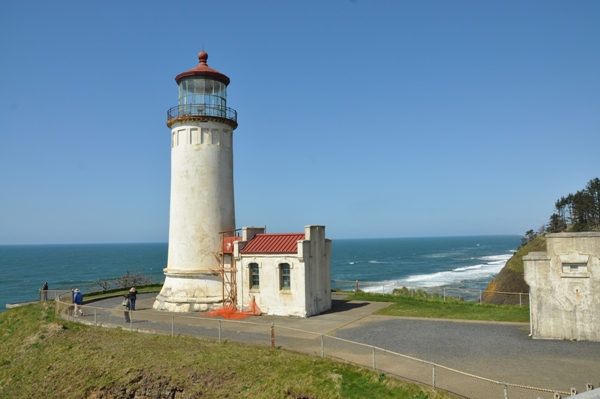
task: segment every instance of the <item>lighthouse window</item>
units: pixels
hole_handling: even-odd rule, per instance
[[[283,290],[289,290],[290,288],[291,282],[290,269],[290,265],[287,263],[283,263],[279,265],[280,277],[280,289]]]
[[[255,288],[253,289],[259,288],[260,284],[259,271],[259,265],[256,263],[250,263],[250,273],[251,279],[250,277],[251,284],[251,288]]]

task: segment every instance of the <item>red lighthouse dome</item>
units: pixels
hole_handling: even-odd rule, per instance
[[[175,80],[179,84],[182,79],[189,77],[207,77],[212,78],[229,86],[230,81],[229,77],[211,68],[207,64],[208,54],[204,51],[198,53],[199,65],[191,69],[176,76]]]

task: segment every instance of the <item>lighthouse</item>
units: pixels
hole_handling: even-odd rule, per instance
[[[238,127],[236,111],[227,107],[227,88],[231,79],[207,65],[208,54],[203,51],[198,55],[199,65],[175,77],[178,87],[178,105],[169,109],[167,115],[167,125],[171,130],[171,179],[168,260],[163,287],[154,304],[154,309],[177,312],[203,311],[220,305],[223,299],[223,280],[216,268],[222,260],[222,232],[235,231],[233,171],[233,131]]]

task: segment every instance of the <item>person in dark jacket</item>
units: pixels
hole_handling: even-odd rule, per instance
[[[46,301],[48,300],[48,284],[46,281],[43,285],[42,292],[43,296],[43,300]]]
[[[131,312],[135,310],[136,299],[137,295],[137,291],[135,287],[132,287],[129,292],[130,308]]]
[[[124,311],[125,323],[128,324],[130,323],[130,318],[129,314],[130,308],[130,301],[129,294],[125,294],[127,295],[123,295],[123,297],[122,306]]]
[[[82,310],[81,307],[83,300],[83,296],[79,289],[76,288],[74,291],[73,298],[73,303],[75,304],[74,309],[74,317],[77,317],[84,314]]]

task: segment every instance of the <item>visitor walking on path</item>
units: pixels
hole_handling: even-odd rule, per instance
[[[124,311],[125,323],[128,324],[130,323],[130,318],[129,314],[131,303],[129,294],[127,294],[122,297],[124,298],[122,304]]]
[[[48,284],[46,281],[43,285],[42,292],[43,296],[43,300],[46,301],[48,300],[48,296],[47,298],[48,292]]]
[[[137,294],[137,291],[135,287],[132,287],[129,292],[130,308],[131,312],[135,310],[135,306]]]
[[[79,315],[83,315],[83,311],[82,311],[81,307],[83,300],[83,296],[79,289],[77,287],[74,291],[73,300],[74,305],[75,303],[74,310],[74,317],[78,317]]]

